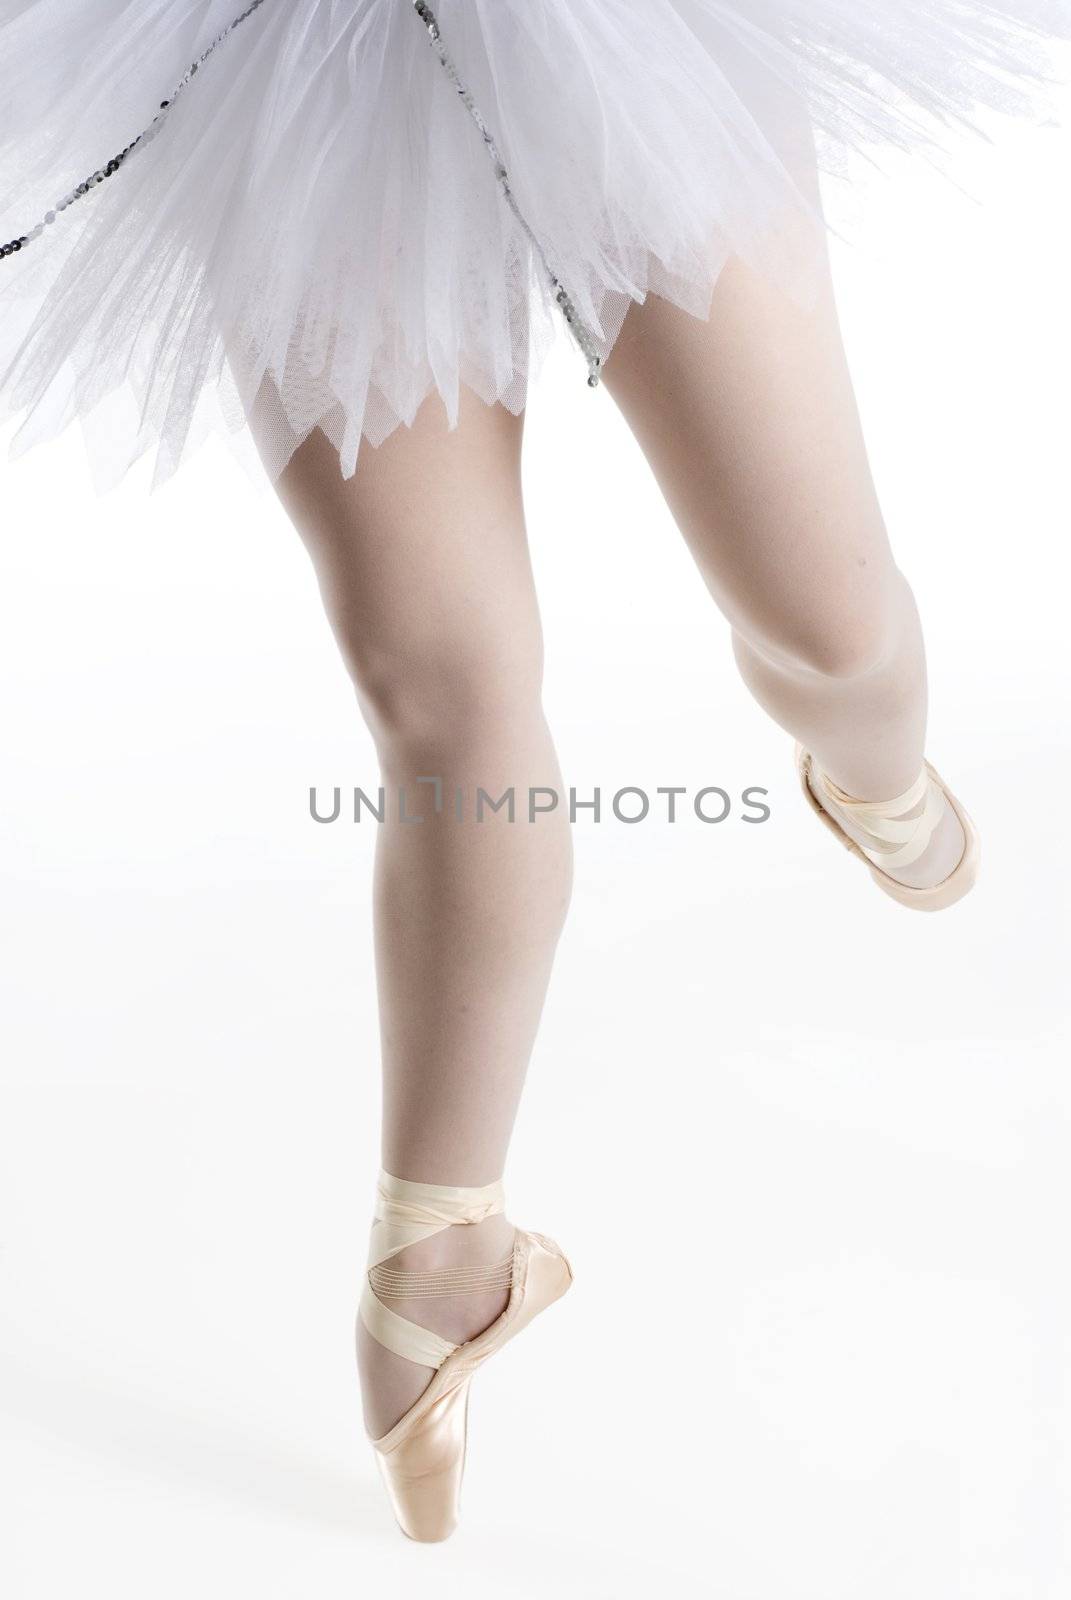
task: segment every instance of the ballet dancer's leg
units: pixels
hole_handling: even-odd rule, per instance
[[[696,320],[655,297],[631,309],[605,371],[606,382],[640,442],[715,600],[731,623],[736,660],[750,691],[774,719],[812,751],[821,769],[849,794],[864,800],[888,800],[907,791],[922,766],[927,717],[927,686],[923,638],[912,591],[893,558],[870,472],[827,271],[816,303],[803,310],[737,261],[732,261],[719,282],[709,323]],[[948,806],[923,857],[891,874],[916,888],[947,878],[964,852],[963,830]]]
[[[279,483],[280,494],[313,559],[327,612],[377,747],[391,818],[378,832],[374,908],[383,1058],[383,1168],[397,1177],[427,1184],[484,1186],[500,1177],[571,887],[571,836],[564,810],[528,822],[528,786],[563,788],[541,701],[542,640],[521,501],[521,421],[466,394],[458,428],[450,432],[438,402],[428,402],[412,429],[400,428],[378,449],[363,447],[355,478],[345,481],[326,436],[317,432],[298,450]],[[432,1375],[374,1341],[361,1325],[359,1353],[368,1432],[379,1438],[409,1409]],[[514,1231],[501,1215],[479,1224],[449,1228],[395,1256],[391,1267],[417,1271],[486,1264],[508,1255]],[[459,1344],[487,1326],[504,1308],[506,1292],[390,1303],[393,1310]],[[495,799],[514,787],[517,820],[489,808],[475,821],[473,803],[478,786]],[[399,821],[395,796],[403,789],[416,824]],[[436,793],[426,778],[442,779],[443,808],[436,812]],[[453,811],[456,788],[466,795],[463,821]]]

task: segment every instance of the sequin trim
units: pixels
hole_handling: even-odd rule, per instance
[[[426,0],[412,0],[413,7],[424,27],[442,67],[481,136],[503,196],[532,247],[549,284],[554,300],[587,362],[589,387],[599,386],[602,362],[593,334],[579,314],[575,302],[553,269],[545,248],[525,216],[514,193],[507,168],[490,131],[443,40],[438,18]],[[134,152],[145,147],[159,134],[170,111],[206,62],[230,36],[259,10],[266,0],[251,0],[250,4],[216,35],[199,57],[194,60],[168,98],[162,101],[154,120],[122,150],[53,205],[33,228],[0,246],[0,260],[21,252],[42,235],[60,214],[106,180],[116,174]]]
[[[152,141],[160,131],[168,114],[202,67],[231,34],[259,10],[266,0],[252,0],[246,9],[219,32],[198,58],[193,61],[169,97],[163,101],[153,121],[127,146],[50,208],[38,223],[26,233],[0,246],[0,259],[18,253],[41,236],[45,229],[56,221],[57,216],[117,172],[132,154]]]
[[[502,194],[534,250],[565,321],[588,364],[588,382],[590,387],[597,387],[600,381],[602,361],[593,335],[580,315],[573,299],[551,266],[546,250],[521,209],[512,187],[508,170],[489,129],[443,40],[440,26],[432,7],[423,0],[412,0],[414,8],[424,25],[442,67],[479,132],[494,169]]]

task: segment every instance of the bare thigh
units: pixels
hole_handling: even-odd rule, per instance
[[[650,462],[715,600],[739,635],[783,664],[839,674],[880,655],[888,617],[896,610],[898,575],[875,491],[827,272],[814,305],[799,306],[734,259],[718,284],[709,322],[701,321],[654,297],[631,309],[606,369],[606,382]]]
[[[313,560],[328,616],[373,734],[434,743],[437,729],[454,739],[500,704],[537,692],[542,664],[541,628],[524,523],[520,472],[522,420],[465,393],[458,425],[451,430],[435,397],[426,402],[412,428],[399,428],[378,449],[363,444],[355,476],[343,479],[334,447],[317,431],[294,453],[277,489]]]

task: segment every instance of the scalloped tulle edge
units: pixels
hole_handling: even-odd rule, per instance
[[[267,0],[244,41],[231,40],[188,93],[171,130],[86,201],[61,243],[47,235],[37,262],[20,262],[0,293],[7,309],[0,339],[0,407],[19,420],[15,453],[82,419],[103,488],[155,448],[154,483],[168,478],[210,431],[254,432],[270,478],[314,427],[324,428],[351,474],[363,439],[377,445],[437,393],[453,422],[462,386],[518,412],[557,330],[558,308],[525,225],[534,229],[606,360],[630,304],[656,292],[699,317],[707,314],[724,259],[736,252],[805,296],[823,224],[795,181],[814,132],[825,171],[864,147],[933,148],[942,124],[974,124],[976,107],[1043,112],[1055,36],[1070,31],[1066,11],[1041,0],[989,5],[979,0],[735,0],[681,0],[650,15],[616,1],[442,0],[437,8],[460,68],[502,148],[523,213],[511,219],[487,162],[487,152],[427,47],[419,18],[382,0],[298,0],[285,12]],[[144,86],[115,68],[114,3],[88,0],[84,21],[103,26],[103,44],[84,43],[86,71],[64,75],[81,43],[62,32],[59,58],[25,57],[23,82],[54,74],[57,101],[30,163],[3,156],[19,125],[19,101],[0,151],[0,171],[19,170],[18,203],[39,201],[78,107],[99,141],[117,130]],[[143,71],[170,85],[172,64],[199,48],[231,10],[216,0],[142,0]],[[363,233],[319,203],[348,192],[369,224]],[[7,4],[0,43],[29,15],[56,7]],[[24,29],[0,79],[31,49]],[[395,157],[409,142],[411,173]],[[292,159],[280,133],[298,140]],[[550,93],[560,116],[546,120]]]

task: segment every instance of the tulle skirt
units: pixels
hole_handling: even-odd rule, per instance
[[[343,474],[354,472],[363,438],[377,446],[436,392],[453,421],[462,387],[519,411],[541,356],[571,310],[593,368],[607,359],[629,304],[653,292],[702,317],[726,259],[735,254],[802,294],[821,221],[809,173],[881,144],[923,147],[949,122],[972,122],[986,106],[1025,112],[1043,104],[1058,39],[1071,34],[1065,0],[432,0],[432,12],[407,0],[261,0],[174,96],[173,91],[246,0],[0,0],[0,243],[26,241],[0,259],[0,416],[17,417],[16,449],[83,418],[107,481],[153,450],[157,481],[169,475],[209,427],[252,428],[270,475],[317,426],[338,449]]]

